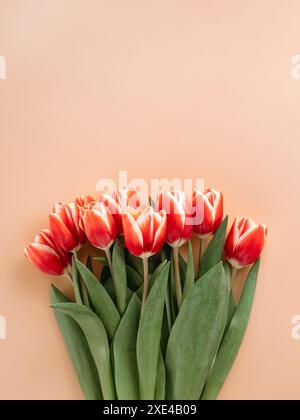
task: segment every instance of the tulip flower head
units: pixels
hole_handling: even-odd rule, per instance
[[[100,249],[105,250],[109,249],[115,240],[117,235],[116,225],[113,217],[106,206],[102,203],[97,203],[91,208],[86,210],[82,218],[81,225],[88,239],[93,246]]]
[[[189,218],[191,209],[190,204],[185,193],[182,191],[176,189],[172,191],[162,191],[159,195],[156,207],[159,210],[165,210],[167,217],[167,227],[166,242],[172,247],[179,247],[189,240],[193,232],[193,226]]]
[[[242,218],[236,218],[227,237],[225,244],[225,255],[227,260],[233,267],[238,269],[253,263],[258,259],[263,249],[267,233],[267,226],[257,224],[252,220],[243,216]]]
[[[155,212],[152,207],[140,207],[136,209],[128,207],[127,212],[122,215],[125,242],[128,249],[133,255],[143,258],[147,258],[159,252],[165,242],[167,230],[167,223],[166,212],[163,210]]]
[[[71,255],[59,249],[54,242],[51,234],[50,230],[46,229],[40,232],[35,238],[33,242],[28,247],[24,249],[24,253],[28,260],[33,264],[41,271],[47,274],[59,276],[66,274],[70,271]]]
[[[95,203],[96,203],[96,198],[90,195],[81,195],[75,199],[75,203],[84,209],[86,209],[90,207]]]
[[[193,207],[195,210],[195,216],[194,231],[200,238],[204,238],[215,233],[215,232],[221,223],[223,218],[223,197],[221,192],[207,187],[203,193],[200,189],[195,189],[193,194],[192,203]]]
[[[49,222],[51,234],[55,243],[58,247],[66,252],[72,252],[77,250],[86,242],[86,237],[84,232],[80,226],[80,222],[83,214],[83,210],[78,204],[74,203],[59,203],[54,206],[53,212],[49,214]]]
[[[123,215],[126,211],[127,207],[138,208],[140,205],[140,201],[136,189],[126,186],[115,191],[110,195],[105,193],[101,193],[99,197],[99,201],[104,203],[107,207],[109,211],[113,216],[116,224],[118,234],[123,235],[122,213]]]

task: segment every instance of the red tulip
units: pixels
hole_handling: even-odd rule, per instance
[[[170,246],[175,247],[179,247],[187,241],[191,236],[193,232],[193,226],[189,220],[191,208],[185,193],[177,189],[171,192],[167,191],[164,191],[160,193],[158,198],[157,207],[160,210],[165,210],[167,215],[167,233],[166,240]]]
[[[55,275],[59,276],[67,273],[70,269],[69,265],[71,261],[71,255],[59,249],[55,244],[51,235],[50,230],[46,229],[40,232],[35,238],[33,243],[31,243],[28,247],[23,250],[28,260],[43,272],[51,275]]]
[[[96,198],[92,196],[88,195],[81,195],[81,196],[76,198],[74,203],[85,209],[89,208],[91,206],[96,202]]]
[[[230,264],[234,267],[238,269],[253,263],[258,259],[262,251],[265,241],[267,233],[267,227],[264,225],[259,225],[249,218],[244,217],[242,218],[236,218],[227,237],[225,244],[225,255]]]
[[[106,206],[102,203],[98,203],[92,208],[86,210],[84,215],[82,219],[82,226],[88,239],[92,245],[100,249],[106,250],[109,249],[112,244],[115,240],[117,235],[116,229],[116,225],[113,217],[108,210]]]
[[[128,208],[128,211],[122,215],[125,242],[128,249],[133,255],[143,258],[146,258],[160,251],[166,239],[167,223],[166,212],[163,210],[156,212],[150,207],[143,208],[139,207],[138,209]]]
[[[73,203],[67,204],[63,203],[59,203],[54,206],[54,211],[49,214],[50,230],[55,243],[59,248],[67,252],[75,251],[79,249],[86,239],[85,233],[80,226],[80,221],[82,217],[83,213],[83,209],[77,204]]]
[[[193,195],[192,204],[195,211],[195,215],[194,230],[197,235],[201,238],[205,238],[205,237],[215,233],[215,232],[221,223],[223,218],[223,197],[221,192],[210,188],[208,188],[203,192],[199,189],[195,189]]]
[[[128,206],[133,207],[131,208],[136,208],[140,206],[140,201],[138,197],[137,192],[134,188],[128,187],[124,187],[126,188],[121,188],[114,192],[111,196],[105,193],[101,193],[99,197],[99,201],[104,203],[108,208],[109,212],[113,215],[116,225],[118,234],[122,235],[123,233],[122,214],[125,213]]]

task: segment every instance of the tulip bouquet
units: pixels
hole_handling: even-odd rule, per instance
[[[55,287],[51,285],[51,305],[75,369],[85,399],[126,400],[207,400],[216,398],[233,364],[245,333],[254,296],[260,256],[267,232],[266,227],[246,218],[236,218],[226,238],[227,217],[223,218],[223,193],[211,189],[195,190],[190,201],[184,192],[178,190],[161,191],[155,203],[151,199],[149,205],[142,205],[136,190],[126,187],[110,195],[103,193],[98,197],[82,196],[71,203],[57,203],[49,216],[49,229],[42,230],[25,250],[27,258],[42,271],[49,274],[69,278],[74,292],[72,301]],[[236,300],[233,292],[237,270],[251,265],[240,300]],[[86,242],[98,249],[98,256],[84,258],[81,249]],[[195,245],[199,241],[199,255],[194,258],[191,236]],[[184,252],[179,248],[186,243]]]

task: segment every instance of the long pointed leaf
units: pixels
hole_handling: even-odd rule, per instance
[[[82,292],[81,288],[80,279],[79,279],[77,267],[75,262],[75,258],[76,257],[72,256],[72,274],[73,286],[75,297],[76,302],[80,304],[83,304]]]
[[[76,264],[88,290],[89,296],[93,307],[96,313],[102,321],[106,329],[110,341],[114,335],[118,325],[120,321],[120,317],[119,313],[109,295],[103,286],[98,280],[94,274],[83,264],[78,260],[76,260]]]
[[[101,391],[101,387],[97,369],[86,339],[79,325],[68,315],[54,311],[55,316],[61,333],[64,339],[66,347],[68,351],[84,396],[88,400],[99,400],[103,399]],[[51,287],[51,303],[53,304],[70,302],[68,298],[61,293],[53,284]]]
[[[194,266],[193,251],[191,241],[189,241],[188,246],[188,261],[186,265],[185,278],[184,286],[183,291],[183,299],[184,299],[189,291],[190,291],[194,284],[195,274],[194,270]]]
[[[165,365],[163,357],[161,352],[159,352],[158,361],[157,372],[155,390],[155,400],[164,400],[165,396],[166,375],[165,369]]]
[[[126,260],[128,265],[133,268],[142,276],[143,276],[143,263],[141,258],[137,257],[132,254],[128,252],[126,254]]]
[[[135,291],[142,285],[143,281],[143,276],[142,276],[136,271],[131,267],[127,265],[126,267],[127,275],[127,282],[129,287],[134,291]]]
[[[229,300],[229,285],[221,262],[203,276],[201,280],[196,283],[183,302],[181,309],[173,326],[168,344],[166,356],[167,376],[167,398],[175,400],[191,400],[200,398],[207,377],[214,357],[220,344],[224,330],[227,317]]]
[[[57,303],[50,306],[57,311],[67,314],[75,320],[83,331],[94,359],[98,372],[104,399],[115,399],[115,394],[114,385],[110,362],[110,351],[109,349],[107,335],[103,324],[96,314],[89,309],[82,305],[71,303]]]
[[[207,248],[207,249],[202,258],[201,261],[198,274],[198,278],[207,272],[222,260],[222,256],[223,252],[227,226],[228,222],[228,216],[226,216],[211,240]]]
[[[158,277],[162,269],[167,263],[167,261],[164,261],[160,263],[160,264],[155,270],[149,277],[148,294],[149,294],[151,290],[153,285]],[[136,293],[137,295],[140,299],[142,298],[143,288],[143,283],[139,288]]]
[[[115,290],[116,295],[117,305],[121,314],[125,312],[126,305],[127,287],[127,277],[126,268],[123,249],[120,246],[118,241],[115,241],[113,248],[112,257],[112,267],[115,280],[114,284]]]
[[[117,329],[113,344],[114,366],[116,389],[119,400],[139,400],[139,383],[137,366],[136,351],[137,332],[138,330],[140,315],[140,301],[137,296],[133,294],[125,313]]]
[[[139,376],[140,390],[140,398],[143,400],[153,400],[155,396],[156,376],[160,346],[162,323],[165,302],[167,287],[169,268],[170,264],[166,263],[161,269],[154,283],[146,301],[140,321],[137,339],[137,359]]]
[[[169,335],[173,324],[172,313],[170,295],[170,275],[169,275],[167,288],[166,299],[166,321],[168,329],[168,335]],[[161,262],[168,261],[167,254],[165,247],[165,245],[162,249],[161,254]]]
[[[222,343],[209,376],[201,399],[206,400],[214,400],[217,396],[227,376],[230,371],[235,360],[245,334],[249,319],[253,303],[256,287],[257,278],[259,266],[259,259],[254,265],[248,275],[241,298],[224,339]]]

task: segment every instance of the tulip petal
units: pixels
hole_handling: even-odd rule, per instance
[[[82,217],[83,213],[83,211],[81,207],[74,203],[70,203],[67,207],[69,212],[70,218],[70,224],[75,227],[77,236],[80,244],[84,243],[86,239],[86,236],[84,232],[80,226],[80,221]]]
[[[226,239],[225,246],[225,254],[228,259],[229,259],[233,258],[235,249],[237,245],[239,238],[239,229],[238,227],[240,222],[240,218],[236,217]]]
[[[101,193],[99,196],[98,201],[106,206],[108,210],[112,215],[121,213],[121,209],[119,205],[115,199],[109,195],[104,193]]]
[[[103,203],[107,208],[109,213],[113,216],[116,225],[117,231],[119,235],[123,234],[122,215],[122,210],[120,206],[113,197],[109,196],[108,194],[102,193],[101,193],[99,197],[99,202]]]
[[[67,252],[70,252],[78,246],[78,242],[76,236],[75,238],[60,217],[55,213],[49,213],[49,223],[52,236],[54,241],[57,246]]]
[[[139,227],[143,237],[143,252],[146,253],[151,252],[154,236],[154,224],[153,213],[148,211],[143,211],[136,221]]]
[[[134,208],[138,208],[140,205],[140,200],[137,193],[136,189],[128,186],[124,188],[121,188],[116,192],[113,195],[115,199],[120,206],[122,210],[122,213],[125,212],[127,207],[130,206]]]
[[[241,218],[238,225],[239,229],[239,235],[240,237],[251,228],[256,226],[256,223],[252,220],[248,218],[244,217],[242,218]]]
[[[193,226],[192,224],[188,224],[186,223],[182,232],[182,238],[184,242],[185,242],[191,238],[193,231]]]
[[[214,225],[214,209],[207,197],[201,194],[197,194],[193,202],[193,206],[197,209],[199,214],[198,217],[201,223],[197,223],[194,227],[194,232],[200,236],[205,236],[211,233]]]
[[[102,249],[107,249],[111,246],[114,241],[116,237],[116,230],[114,220],[110,214],[111,219],[108,219],[107,214],[103,215],[105,214],[95,208],[90,210],[87,210],[83,218],[84,229],[87,237],[93,246]]]
[[[76,198],[75,201],[76,204],[85,209],[87,209],[90,204],[96,202],[96,198],[90,195],[81,195],[81,196]]]
[[[133,255],[137,256],[141,256],[143,253],[143,236],[139,226],[137,222],[131,214],[128,212],[122,215],[125,242],[128,249]]]
[[[38,243],[31,243],[24,251],[24,252],[29,261],[46,274],[57,275],[59,276],[63,274],[65,268],[61,261],[59,257],[56,253],[50,246]]]
[[[256,225],[258,226],[251,227],[248,231],[243,234],[238,243],[235,249],[234,255],[234,259],[238,262],[240,266],[245,266],[254,263],[259,257],[263,248],[265,241],[265,228],[261,225]]]
[[[158,253],[161,249],[166,239],[167,229],[167,218],[166,213],[163,209],[158,213],[160,214],[155,213],[154,217],[156,221],[154,224],[156,227],[153,245],[151,252],[153,254],[154,254]]]
[[[57,247],[52,237],[51,232],[49,229],[44,229],[38,234],[37,234],[34,240],[34,243],[38,243],[46,245],[53,249],[60,258],[63,265],[66,266],[70,264],[71,262],[71,254],[67,253],[59,248],[60,247]]]
[[[68,204],[64,203],[57,203],[54,208],[54,213],[60,218],[62,222],[67,228],[77,242],[78,242],[78,233],[75,225],[74,224],[72,216],[72,212]]]
[[[186,216],[184,207],[185,203],[185,197],[184,193],[177,190],[176,189],[173,193],[166,191],[161,192],[159,196],[158,203],[158,208],[165,211],[167,215],[167,236],[166,241],[171,245],[173,245],[182,239],[182,234],[184,230]]]
[[[223,198],[222,193],[211,188],[206,188],[204,193],[199,189],[194,190],[192,203],[195,211],[194,224],[194,230],[198,236],[203,237],[210,235],[215,233],[222,221],[223,217]]]

